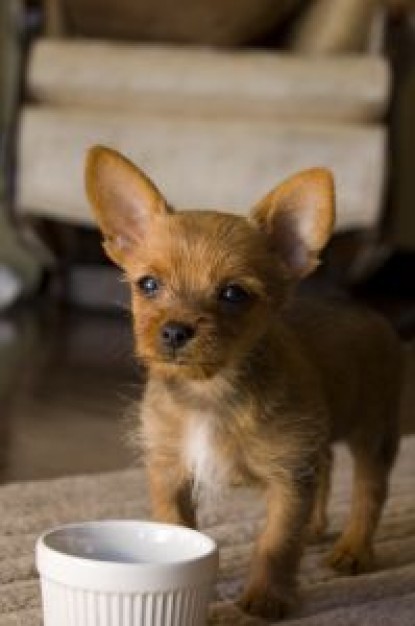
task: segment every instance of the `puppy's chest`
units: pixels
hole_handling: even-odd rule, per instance
[[[182,433],[181,450],[182,461],[192,477],[195,491],[198,495],[216,496],[231,484],[236,472],[236,462],[232,448],[225,440],[224,433],[218,428],[216,416],[208,412],[197,412],[188,416]]]

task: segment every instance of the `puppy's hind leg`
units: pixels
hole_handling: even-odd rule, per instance
[[[398,448],[398,432],[394,429],[383,434],[381,441],[362,444],[362,442],[352,443],[350,447],[355,461],[352,507],[349,520],[341,537],[337,542],[327,560],[328,564],[342,573],[351,574],[356,574],[373,569],[373,538],[387,496],[389,476]]]
[[[323,537],[328,524],[327,513],[327,505],[330,492],[331,478],[331,472],[333,459],[332,450],[328,448],[322,453],[319,467],[315,497],[311,517],[307,531],[307,538],[309,542],[316,542]]]

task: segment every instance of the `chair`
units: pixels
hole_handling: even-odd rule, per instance
[[[148,16],[150,35],[134,36],[131,11],[149,3],[101,0],[99,13],[97,0],[47,0],[46,11],[47,34],[32,40],[25,77],[25,99],[20,110],[16,203],[20,213],[43,223],[63,224],[90,229],[93,225],[83,188],[83,166],[86,149],[94,143],[107,144],[125,153],[153,178],[174,207],[220,208],[241,214],[276,183],[296,170],[317,165],[329,166],[336,176],[338,205],[337,230],[343,232],[352,229],[372,230],[378,225],[382,210],[387,167],[386,154],[387,129],[384,121],[390,95],[391,77],[388,63],[381,51],[382,14],[379,3],[350,0],[315,0],[311,2],[292,1],[290,28],[285,27],[285,49],[276,49],[274,33],[268,31],[261,46],[237,39],[235,29],[210,40],[197,19],[189,42],[178,17],[172,43],[147,41],[151,34],[166,38],[166,33],[154,23],[157,15]],[[238,3],[240,9],[252,7],[255,3]],[[234,0],[223,2],[228,11]],[[198,6],[207,0],[193,0]]]

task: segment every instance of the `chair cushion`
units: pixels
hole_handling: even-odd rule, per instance
[[[171,116],[118,111],[43,107],[24,107],[20,131],[18,205],[26,212],[45,215],[82,224],[93,223],[84,192],[84,162],[87,149],[95,143],[107,144],[126,154],[154,179],[173,206],[184,208],[215,208],[245,214],[251,206],[282,179],[300,169],[318,165],[330,167],[335,172],[338,194],[338,228],[372,226],[376,221],[380,212],[385,168],[385,129],[375,125],[311,123],[306,121],[284,122],[263,118],[254,123],[242,118],[195,116]]]
[[[363,56],[325,57],[317,59],[265,52],[245,51],[214,51],[196,47],[159,46],[119,45],[97,41],[44,39],[35,43],[32,50],[27,79],[29,95],[38,102],[51,105],[72,105],[96,108],[101,107],[140,112],[174,113],[183,115],[198,114],[284,118],[360,121],[372,121],[382,117],[389,100],[389,66],[383,58],[376,56]]]

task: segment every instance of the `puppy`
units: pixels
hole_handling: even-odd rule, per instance
[[[354,488],[350,518],[328,561],[333,567],[348,573],[357,573],[373,567],[373,537],[387,493],[389,473],[398,448],[397,412],[402,370],[400,343],[386,324],[371,312],[297,299],[294,292],[297,282],[316,268],[319,254],[331,234],[334,218],[334,189],[332,176],[326,169],[312,169],[299,173],[274,189],[252,209],[248,217],[213,211],[175,211],[148,178],[130,162],[112,150],[96,146],[89,152],[86,169],[86,192],[104,237],[104,247],[109,257],[123,269],[131,285],[133,320],[137,355],[148,367],[148,381],[141,407],[141,419],[153,512],[156,519],[195,527],[196,523],[195,500],[200,488],[211,489],[246,479],[262,488],[267,506],[266,522],[255,546],[249,577],[239,605],[247,612],[274,619],[283,616],[296,600],[296,574],[306,538],[324,532],[331,460],[330,443],[340,438],[347,441],[355,461]]]

